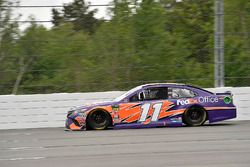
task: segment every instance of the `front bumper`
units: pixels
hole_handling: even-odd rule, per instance
[[[65,127],[68,129],[73,130],[85,130],[86,128],[86,117],[83,115],[81,115],[77,113],[72,113],[74,114],[68,115],[68,116],[65,123]]]

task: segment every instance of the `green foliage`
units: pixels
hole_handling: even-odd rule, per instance
[[[250,51],[250,0],[243,0],[237,1],[231,0],[227,0],[227,2],[225,5],[225,13],[229,13],[225,17],[225,56],[225,61],[227,62],[225,68],[226,84],[229,85],[242,86],[249,85],[250,81],[250,55],[249,57]]]
[[[20,36],[15,24],[1,25],[0,30],[1,37],[0,54],[5,57],[1,62],[0,70],[5,72],[0,73],[1,94],[15,93],[19,94],[65,92],[103,91],[128,89],[137,85],[150,82],[179,82],[192,84],[204,87],[213,87],[213,70],[214,66],[213,57],[213,30],[214,22],[213,1],[195,0],[184,0],[180,3],[173,0],[162,0],[158,1],[146,0],[113,0],[113,6],[109,8],[110,20],[106,21],[94,19],[95,10],[91,11],[84,0],[76,0],[71,3],[65,4],[62,10],[52,10],[54,27],[50,29],[32,23]],[[241,63],[249,61],[249,54],[250,42],[249,13],[250,5],[248,0],[226,0],[225,5],[225,12],[232,15],[225,15],[225,50],[226,72],[226,86],[249,86],[249,65]],[[241,83],[235,76],[244,76]],[[232,13],[236,8],[239,14]],[[5,17],[8,23],[9,13]],[[240,33],[246,34],[244,39]]]
[[[68,22],[72,22],[74,26],[73,25],[73,29],[77,31],[82,30],[89,33],[93,33],[96,29],[99,23],[99,22],[94,16],[94,15],[96,12],[96,10],[89,10],[88,4],[86,4],[84,0],[74,0],[73,2],[68,4],[63,7],[62,11],[55,9],[52,10],[53,18],[53,22],[55,26],[60,26],[58,25],[63,24]]]

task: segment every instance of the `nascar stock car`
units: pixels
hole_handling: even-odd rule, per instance
[[[163,127],[164,126],[170,127],[183,126],[198,126],[202,125],[207,121],[211,123],[229,119],[236,118],[236,108],[233,102],[231,92],[219,93],[213,93],[197,87],[184,84],[156,83],[152,84],[147,84],[135,87],[122,95],[109,102],[95,103],[75,108],[68,111],[66,122],[66,128],[73,130],[81,130],[90,129],[99,130],[111,127],[115,129],[130,128]]]

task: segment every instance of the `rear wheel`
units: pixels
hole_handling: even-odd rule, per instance
[[[183,118],[184,123],[188,125],[189,126],[199,126],[204,124],[206,120],[207,115],[206,114],[206,110],[204,108],[197,106],[193,106],[191,107],[184,113]]]
[[[98,110],[91,112],[89,116],[88,117],[87,122],[88,126],[90,129],[99,130],[105,129],[110,125],[111,121],[110,116],[107,112],[101,110]]]

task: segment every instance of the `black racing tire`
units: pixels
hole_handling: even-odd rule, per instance
[[[97,110],[90,112],[90,113],[87,119],[87,125],[89,129],[98,130],[102,130],[107,128],[111,123],[111,118],[108,112],[101,110]]]
[[[203,125],[206,122],[207,118],[207,114],[206,110],[202,107],[198,106],[192,106],[184,112],[183,118],[183,122],[188,126],[199,126]]]

